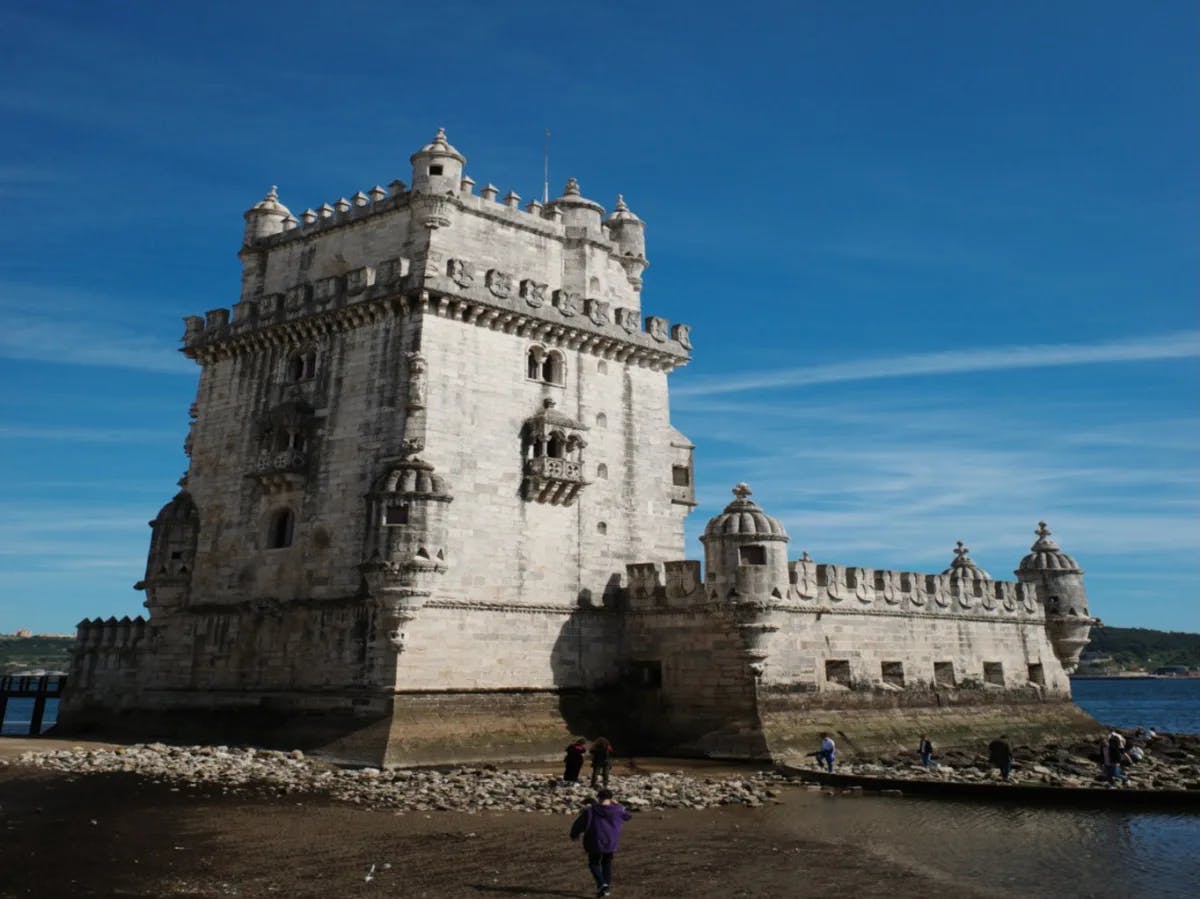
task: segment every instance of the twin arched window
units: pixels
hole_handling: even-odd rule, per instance
[[[313,378],[316,374],[317,360],[317,352],[312,347],[292,352],[287,359],[286,368],[286,378],[289,383],[296,383]]]
[[[565,384],[565,360],[561,352],[557,350],[547,350],[540,346],[534,345],[527,353],[527,378],[545,383],[561,386]]]

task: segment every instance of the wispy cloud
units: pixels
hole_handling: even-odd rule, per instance
[[[0,332],[0,358],[62,364],[123,368],[162,374],[194,375],[196,367],[156,334],[144,333],[122,323],[98,321],[95,316],[97,309],[118,307],[105,297],[85,297],[70,291],[49,290],[24,284],[0,282],[0,310],[5,314],[5,326]]]
[[[988,349],[950,350],[843,362],[814,366],[773,370],[733,377],[702,379],[674,390],[673,395],[680,397],[715,395],[843,382],[904,378],[919,376],[1051,367],[1139,362],[1200,356],[1200,332],[1189,331],[1166,335],[1091,344],[1059,344],[1021,345]]]

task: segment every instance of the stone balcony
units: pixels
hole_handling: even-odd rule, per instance
[[[306,480],[309,460],[305,452],[295,449],[288,449],[277,451],[262,451],[256,462],[255,469],[252,474],[266,491],[271,493],[282,492],[301,488]]]
[[[537,457],[525,461],[523,489],[526,499],[543,503],[567,506],[572,505],[580,491],[588,483],[584,480],[582,462],[573,460],[551,457]]]

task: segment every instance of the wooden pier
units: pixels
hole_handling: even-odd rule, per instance
[[[2,732],[9,698],[33,698],[34,704],[28,735],[33,736],[40,735],[45,711],[46,700],[61,698],[67,681],[67,676],[60,674],[45,674],[41,675],[6,675],[0,678],[0,732]]]

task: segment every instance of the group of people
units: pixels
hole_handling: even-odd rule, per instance
[[[602,783],[606,790],[609,786],[612,764],[615,752],[612,743],[606,738],[602,736],[594,740],[589,747],[587,740],[581,737],[576,739],[565,748],[563,781],[574,783],[578,782],[585,758],[589,753],[591,758],[591,787],[596,790]]]
[[[597,791],[595,800],[589,802],[572,824],[569,835],[572,840],[582,839],[583,848],[587,855],[589,870],[595,880],[598,898],[611,895],[612,868],[613,856],[617,850],[623,825],[631,818],[630,813],[615,799],[609,787],[614,748],[608,739],[601,735],[589,745],[585,738],[576,738],[565,750],[563,780],[570,783],[578,783],[586,756],[591,756],[591,787]]]

